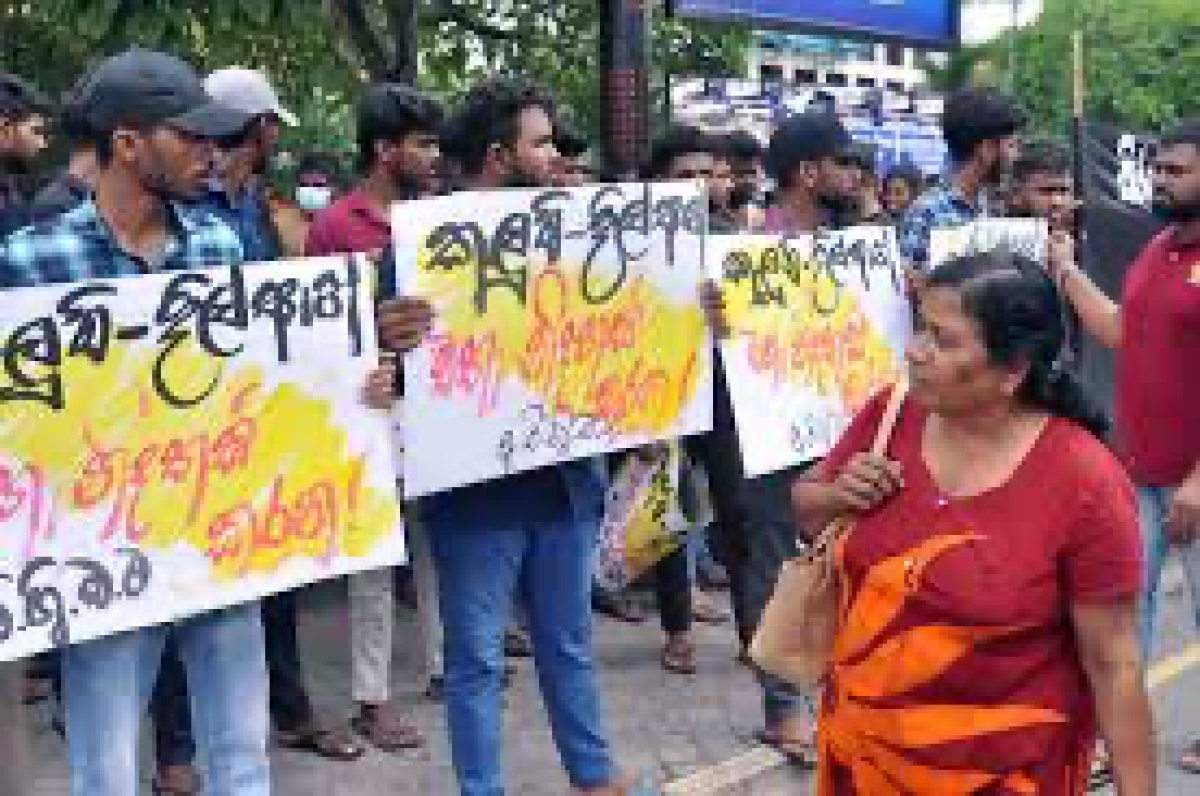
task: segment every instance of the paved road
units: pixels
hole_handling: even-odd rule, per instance
[[[749,672],[736,663],[734,638],[729,627],[699,629],[699,673],[693,677],[669,676],[656,665],[660,634],[652,622],[637,628],[601,619],[597,629],[598,655],[611,725],[622,765],[661,784],[675,782],[669,793],[682,793],[678,783],[717,772],[740,774],[765,757],[753,751],[752,735],[759,722],[758,696]],[[397,700],[429,735],[429,747],[419,752],[390,755],[373,752],[356,763],[331,763],[282,751],[274,759],[276,793],[280,796],[436,796],[454,793],[440,707],[419,694],[424,685],[416,682],[412,614],[402,607],[396,654]],[[507,716],[510,793],[516,796],[560,796],[569,792],[560,772],[530,666],[522,662],[509,695]],[[318,705],[333,716],[348,712],[348,668],[344,592],[336,585],[317,588],[308,596],[301,637],[311,664],[308,673]],[[1165,756],[1175,754],[1189,726],[1200,732],[1200,669],[1188,670],[1155,691]],[[38,711],[38,776],[32,796],[59,796],[66,791],[62,744],[49,731],[46,713]],[[1187,601],[1177,573],[1172,571],[1163,622],[1161,657],[1178,653],[1195,640],[1188,618]],[[732,796],[807,796],[811,790],[806,776],[777,767],[718,792]],[[1164,759],[1162,796],[1195,796],[1200,793],[1200,780],[1172,769]]]

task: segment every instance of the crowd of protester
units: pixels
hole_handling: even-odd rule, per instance
[[[592,611],[639,624],[653,603],[663,630],[661,666],[685,678],[700,669],[692,622],[730,623],[743,661],[782,565],[835,515],[863,518],[844,552],[848,614],[826,689],[815,695],[759,672],[764,718],[760,739],[800,766],[818,766],[820,794],[1077,793],[1107,776],[1122,796],[1154,793],[1156,741],[1145,685],[1162,565],[1173,544],[1180,550],[1196,607],[1200,602],[1200,414],[1194,365],[1200,360],[1200,120],[1166,133],[1157,159],[1155,206],[1167,225],[1132,266],[1120,302],[1105,296],[1078,265],[1070,152],[1053,143],[1021,145],[1026,121],[1017,104],[995,90],[970,88],[947,97],[942,126],[954,168],[934,184],[912,166],[878,173],[876,152],[853,142],[835,115],[811,112],[785,119],[766,144],[747,133],[717,135],[675,124],[656,136],[642,174],[611,177],[706,181],[712,234],[747,232],[799,236],[868,223],[893,226],[908,264],[918,329],[908,357],[912,390],[886,457],[867,453],[886,396],[868,403],[828,458],[752,479],[742,472],[726,374],[716,361],[713,431],[683,442],[681,491],[712,508],[686,541],[628,590],[594,584],[595,543],[608,479],[620,456],[547,467],[429,497],[405,509],[411,565],[348,577],[349,704],[339,717],[319,714],[307,689],[296,592],[73,646],[0,669],[5,710],[50,698],[67,743],[72,796],[130,796],[138,791],[138,730],[147,710],[154,724],[155,793],[260,796],[270,793],[270,743],[349,763],[370,747],[397,753],[426,741],[396,706],[390,689],[397,601],[415,602],[422,689],[445,706],[454,768],[463,796],[503,794],[504,695],[513,656],[532,656],[563,767],[576,792],[601,796],[633,793],[609,742],[592,653]],[[554,98],[530,81],[498,77],[467,90],[452,108],[409,86],[381,83],[366,87],[358,101],[353,165],[316,152],[299,158],[286,191],[273,182],[282,129],[297,122],[262,72],[233,67],[202,76],[173,56],[136,49],[102,61],[56,103],[16,75],[0,75],[0,289],[360,251],[390,264],[391,219],[407,202],[452,192],[589,184],[606,178],[595,145],[576,130]],[[1046,219],[1051,232],[1046,264],[995,251],[928,268],[932,230],[1003,215]],[[1069,306],[1087,333],[1119,352],[1114,435],[1071,371]],[[398,293],[389,267],[380,268],[380,342],[397,355],[420,345],[435,320],[430,304]],[[365,400],[388,408],[396,380],[389,360],[364,384]],[[719,288],[708,284],[701,299],[714,332],[724,332]],[[0,739],[5,759],[24,743],[19,722],[9,719]],[[61,141],[62,170],[42,168],[51,137]],[[19,782],[27,765],[0,765],[0,777]],[[1180,762],[1200,773],[1200,740]]]

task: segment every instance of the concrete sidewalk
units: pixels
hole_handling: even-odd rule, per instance
[[[652,614],[646,623],[636,627],[597,616],[597,656],[610,729],[622,767],[660,785],[721,762],[749,749],[760,719],[759,697],[751,672],[736,662],[737,647],[732,626],[697,627],[699,674],[690,677],[668,674],[658,664],[662,635]],[[453,796],[455,790],[441,705],[424,698],[425,683],[416,681],[418,669],[415,614],[399,606],[394,670],[395,702],[428,736],[426,749],[388,755],[374,750],[355,763],[338,763],[279,749],[273,754],[275,793],[281,796]],[[344,585],[332,582],[309,590],[302,601],[301,640],[312,697],[323,717],[346,718],[350,711],[349,639]],[[520,660],[508,698],[506,747],[511,795],[518,796],[560,796],[570,791],[560,767],[539,696],[532,661]],[[48,709],[36,708],[38,773],[35,795],[60,796],[68,791],[63,743],[50,731]],[[146,756],[146,789],[149,793],[150,759]]]
[[[667,796],[808,796],[810,776],[774,764],[776,756],[751,740],[760,723],[759,693],[749,670],[737,663],[733,627],[697,627],[699,674],[689,677],[667,674],[657,663],[662,637],[655,616],[635,627],[598,617],[596,631],[597,655],[609,723],[620,762],[627,771],[653,781]],[[276,796],[455,796],[441,705],[423,697],[424,683],[418,683],[414,612],[399,607],[395,661],[396,702],[428,736],[428,746],[420,751],[390,755],[372,751],[354,763],[333,763],[310,756],[277,750],[273,759]],[[350,711],[348,633],[344,585],[332,582],[310,590],[304,597],[301,633],[312,696],[325,717],[345,718]],[[506,738],[510,796],[563,796],[570,792],[558,762],[538,693],[531,662],[521,660],[508,699]],[[1193,796],[1200,792],[1200,778],[1179,772],[1166,763],[1187,738],[1200,732],[1200,671],[1187,668],[1160,685],[1154,696],[1163,751],[1159,793],[1165,796]],[[48,711],[36,708],[38,775],[32,796],[62,796],[68,792],[63,744],[49,729]],[[1188,604],[1177,569],[1168,577],[1161,627],[1161,658],[1175,656],[1194,640]],[[714,790],[708,786],[723,780],[737,785]],[[145,792],[149,792],[150,761],[147,756]]]

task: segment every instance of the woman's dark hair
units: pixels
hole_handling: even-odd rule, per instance
[[[940,266],[929,275],[928,286],[951,288],[959,292],[965,310],[978,326],[983,344],[993,365],[1008,367],[1028,363],[1029,372],[1017,396],[1053,415],[1073,421],[1102,439],[1108,430],[1108,421],[1102,410],[1090,398],[1072,368],[1068,332],[1068,321],[1056,287],[1040,265],[1023,256],[997,250],[954,259]]]
[[[995,89],[989,88],[966,88],[955,92],[946,98],[942,115],[942,130],[951,157],[957,164],[971,159],[980,145],[987,141],[1007,138],[1020,132],[1026,125],[1027,117],[1011,98]]]

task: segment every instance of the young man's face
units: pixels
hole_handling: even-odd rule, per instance
[[[31,163],[48,147],[47,120],[42,115],[34,114],[20,120],[10,119],[0,119],[0,159],[21,163]]]
[[[1052,229],[1064,229],[1069,228],[1074,206],[1073,181],[1068,173],[1034,172],[1014,185],[1009,201],[1010,211],[1015,215],[1045,219],[1049,222]]]
[[[441,156],[439,138],[431,132],[415,132],[388,146],[387,157],[389,171],[397,186],[414,193],[425,195],[433,195],[439,188],[439,163]]]
[[[554,130],[551,118],[545,109],[539,106],[529,106],[522,110],[517,121],[517,136],[504,154],[507,162],[509,184],[515,187],[538,187],[553,185],[558,154],[554,142]]]
[[[701,180],[710,181],[714,178],[715,164],[713,156],[707,152],[684,153],[673,158],[662,176],[664,180]]]
[[[726,211],[731,210],[731,198],[735,184],[732,164],[724,158],[714,158],[712,169],[712,175],[708,183],[708,189],[711,203],[715,208]]]

